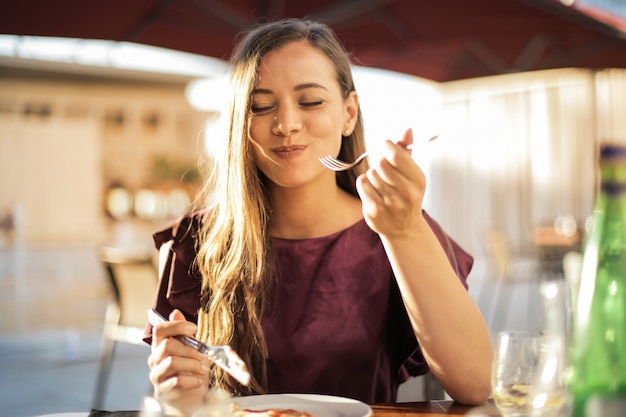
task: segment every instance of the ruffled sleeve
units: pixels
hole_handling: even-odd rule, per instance
[[[207,212],[207,210],[193,212],[182,217],[165,229],[154,234],[153,238],[157,249],[168,242],[172,243],[164,263],[161,266],[162,271],[152,307],[167,318],[174,309],[179,309],[189,321],[197,322],[198,310],[200,306],[201,276],[195,263],[197,246],[197,237],[200,226]],[[152,327],[148,322],[143,338],[146,343],[151,343],[152,333]]]
[[[431,227],[431,228],[437,237],[458,277],[467,290],[468,289],[467,278],[473,265],[474,260],[472,256],[462,249],[460,245],[447,235],[441,226],[425,212],[423,212],[425,218]]]

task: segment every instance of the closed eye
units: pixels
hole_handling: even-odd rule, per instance
[[[254,114],[260,114],[265,113],[269,111],[274,107],[272,106],[251,106],[251,113]]]
[[[319,100],[317,101],[312,101],[302,102],[301,101],[300,106],[307,108],[312,108],[320,106],[323,104],[324,104],[324,100]]]

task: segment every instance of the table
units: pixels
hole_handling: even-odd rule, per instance
[[[565,235],[559,232],[553,227],[538,227],[532,231],[531,239],[533,244],[537,250],[538,257],[542,270],[552,275],[563,276],[563,258],[566,253],[572,251],[580,251],[581,237],[577,232],[571,235]]]
[[[491,399],[482,405],[477,407],[466,406],[450,401],[443,400],[420,402],[394,403],[388,404],[378,404],[370,405],[373,411],[373,417],[414,417],[461,416],[470,415],[476,417],[499,417],[501,416]],[[90,417],[139,417],[139,411],[107,411],[91,412]],[[88,413],[84,413],[84,417],[87,417]],[[58,415],[63,417],[66,415]]]
[[[457,416],[472,415],[476,417],[499,417],[500,415],[492,400],[490,400],[484,404],[478,407],[465,406],[451,401],[445,401],[440,400],[436,401],[416,402],[371,405],[373,412],[373,417],[394,417]]]

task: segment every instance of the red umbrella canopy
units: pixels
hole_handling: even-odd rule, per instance
[[[234,45],[234,37],[242,29],[256,22],[287,17],[311,17],[329,24],[337,33],[353,56],[355,64],[376,67],[410,74],[442,82],[459,79],[513,72],[564,67],[602,68],[609,67],[626,67],[626,34],[615,26],[597,19],[577,8],[569,7],[556,0],[442,0],[437,2],[413,0],[319,0],[309,2],[297,0],[116,0],[96,1],[74,0],[1,0],[0,5],[0,33],[9,34],[87,38],[134,42],[227,59]]]

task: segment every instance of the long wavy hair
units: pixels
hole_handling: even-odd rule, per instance
[[[250,386],[244,387],[216,366],[211,370],[210,386],[222,388],[237,396],[267,392],[267,373],[266,369],[267,349],[260,321],[275,278],[272,244],[269,232],[272,209],[265,178],[255,164],[248,134],[252,94],[257,82],[260,62],[267,53],[292,42],[304,40],[324,53],[334,65],[343,97],[347,98],[350,92],[355,91],[349,56],[329,26],[311,20],[287,19],[262,24],[243,32],[231,58],[231,83],[227,105],[223,113],[224,136],[212,137],[209,141],[219,141],[214,148],[213,163],[201,196],[211,196],[214,203],[205,220],[199,234],[197,264],[202,276],[202,292],[198,323],[198,337],[205,342],[215,344],[229,344],[239,353],[251,372],[252,376]],[[351,136],[343,137],[339,155],[341,159],[350,160],[365,150],[361,111]],[[338,186],[357,197],[356,178],[368,168],[363,163],[358,168],[335,174]]]

